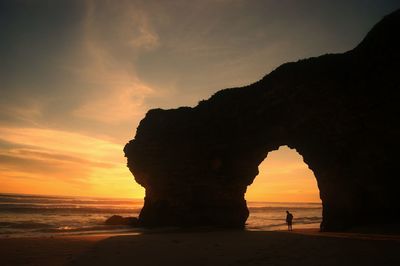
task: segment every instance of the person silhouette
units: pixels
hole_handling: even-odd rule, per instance
[[[286,211],[287,215],[286,217],[286,221],[288,226],[288,231],[292,231],[292,225],[293,215],[288,211]]]

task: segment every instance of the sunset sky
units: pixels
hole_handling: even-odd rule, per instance
[[[358,44],[372,26],[385,15],[400,7],[399,1],[325,1],[247,0],[150,1],[86,1],[82,0],[48,1],[0,1],[0,193],[18,193],[143,198],[144,189],[136,184],[127,168],[122,148],[134,136],[138,124],[148,110],[155,107],[170,108],[181,106],[194,106],[220,89],[245,85],[256,81],[283,63],[326,53],[344,52]],[[318,201],[318,190],[312,173],[303,162],[300,155],[285,146],[268,157],[260,167],[260,175],[248,192],[247,200],[292,201]]]

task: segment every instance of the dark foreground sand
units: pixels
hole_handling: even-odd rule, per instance
[[[294,265],[298,266],[327,265],[343,266],[350,265],[400,265],[400,237],[394,236],[351,234],[333,234],[319,233],[314,230],[304,230],[290,233],[284,232],[217,231],[189,232],[156,232],[137,235],[113,236],[86,236],[47,238],[0,239],[0,265],[126,265]]]

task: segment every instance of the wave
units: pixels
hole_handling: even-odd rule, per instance
[[[30,229],[45,228],[49,228],[54,227],[53,225],[42,223],[35,222],[29,221],[25,221],[21,222],[0,222],[0,228],[5,229],[3,228],[10,229]]]
[[[54,228],[44,228],[40,230],[40,232],[47,233],[66,233],[77,232],[98,231],[111,231],[124,229],[126,230],[130,229],[133,230],[131,226],[125,225],[95,225],[97,226],[79,227],[67,227],[69,226]]]
[[[299,225],[304,225],[315,224],[319,225],[320,221],[301,221],[303,222],[297,221],[293,221],[293,224],[294,226]],[[266,227],[279,227],[288,225],[285,223],[287,222],[283,222],[281,223],[276,223],[265,225],[263,226]]]
[[[17,206],[13,205],[11,206],[2,206],[0,209],[0,213],[8,212],[19,213],[91,213],[89,214],[98,213],[138,213],[141,208],[104,208],[82,207],[58,207],[54,206],[50,207],[44,207],[22,206]]]
[[[112,205],[93,205],[73,204],[65,203],[61,204],[57,204],[35,203],[0,203],[0,211],[1,209],[12,208],[61,208],[59,209],[66,208],[88,208],[109,209],[115,209],[113,208],[122,209],[137,209],[142,207],[142,205],[138,206],[133,205],[116,205],[118,204]]]
[[[282,217],[279,218],[275,217],[252,217],[250,216],[246,223],[246,227],[250,229],[265,230],[274,230],[283,228],[287,226],[285,219]],[[318,228],[322,220],[322,216],[300,216],[294,218],[293,223],[296,227],[310,227],[311,225]]]
[[[94,199],[88,198],[76,198],[50,197],[19,195],[12,196],[8,195],[0,194],[0,203],[16,203],[14,204],[23,203],[27,203],[50,204],[65,204],[88,205],[143,205],[143,200],[133,199],[126,199],[128,200],[120,199],[106,199],[92,198]]]
[[[322,220],[322,217],[314,216],[310,217],[303,217],[295,218],[294,221],[318,221]]]
[[[83,234],[110,233],[122,233],[126,234],[137,233],[142,229],[138,228],[134,228],[127,225],[103,225],[101,224],[97,225],[83,226],[79,227],[75,226],[58,226],[42,223],[38,223],[30,221],[23,221],[21,222],[0,222],[0,238],[9,237],[11,236],[16,237],[27,237],[48,236],[54,234],[66,235]]]
[[[11,194],[0,194],[0,237],[34,235],[38,234],[45,235],[56,233],[69,234],[81,234],[103,232],[109,231],[116,232],[119,230],[133,232],[138,231],[127,226],[112,226],[103,224],[106,218],[115,214],[125,216],[133,216],[138,215],[142,208],[143,204],[143,200],[126,199],[111,199],[103,198],[44,196]],[[321,215],[322,207],[320,203],[287,203],[265,202],[248,202],[248,207],[250,211],[247,227],[256,230],[276,230],[286,226],[285,219],[286,215],[285,211],[289,210],[295,214],[294,224],[299,226],[304,225],[304,227],[317,225],[322,221]]]
[[[123,199],[86,198],[67,197],[49,196],[23,195],[15,194],[0,194],[0,213],[41,213],[45,214],[52,213],[87,213],[91,214],[96,213],[138,213],[143,205],[143,200]]]
[[[309,207],[300,207],[296,206],[296,207],[291,206],[277,207],[264,206],[262,207],[250,207],[248,208],[250,212],[264,212],[268,211],[281,212],[286,212],[286,210],[295,211],[314,210],[319,210],[323,208],[321,206]]]

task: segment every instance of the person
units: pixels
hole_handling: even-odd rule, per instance
[[[286,211],[287,215],[286,217],[286,221],[288,226],[288,231],[292,231],[292,227],[293,215],[288,211]]]

